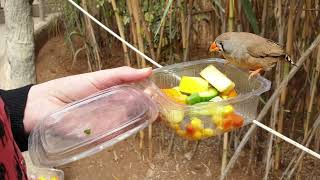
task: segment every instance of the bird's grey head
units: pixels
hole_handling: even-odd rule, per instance
[[[227,53],[231,53],[232,44],[231,43],[230,39],[223,36],[218,36],[215,40],[211,45],[209,50],[211,51],[209,52],[214,52]]]

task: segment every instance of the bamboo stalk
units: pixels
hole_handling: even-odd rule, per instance
[[[228,17],[228,31],[230,32],[234,31],[234,17],[235,19],[234,14],[234,0],[230,0],[227,2],[229,2]]]
[[[133,16],[136,21],[136,30],[139,49],[143,54],[144,52],[144,46],[142,34],[141,21],[141,17],[139,12],[140,7],[139,0],[132,0],[131,2]],[[143,58],[141,58],[141,66],[139,67],[145,67],[146,65],[145,59]]]
[[[186,48],[184,52],[183,60],[184,62],[188,60],[186,59],[189,59],[190,42],[191,34],[192,18],[192,12],[193,4],[194,0],[189,0],[188,3],[187,20],[186,37],[187,35],[186,42]]]
[[[256,120],[259,122],[263,119],[272,105],[273,103],[280,94],[282,90],[288,83],[293,77],[301,67],[306,60],[314,49],[315,48],[317,47],[320,42],[320,35],[319,33],[312,43],[308,48],[301,56],[297,62],[295,67],[292,68],[289,73],[283,81],[281,82],[279,87],[275,90],[263,108],[260,112]],[[230,160],[224,172],[220,178],[220,180],[226,179],[225,178],[227,174],[234,165],[239,156],[241,151],[252,135],[257,126],[254,123],[249,129],[243,138],[239,145],[234,154]]]
[[[284,27],[282,24],[282,17],[283,19],[282,12],[282,8],[281,1],[277,1],[276,3],[275,12],[276,23],[278,28],[278,38],[279,44],[283,44]],[[269,139],[266,162],[266,167],[265,171],[264,180],[268,180],[268,175],[273,161],[272,156],[272,152],[274,135],[270,133]],[[276,120],[278,116],[279,103],[279,97],[278,99],[277,97],[272,106],[272,112],[271,116],[270,123],[271,128],[275,129],[276,121]],[[277,65],[275,73],[275,90],[279,87],[281,79],[281,72],[280,74],[281,67],[281,63],[277,63]],[[276,150],[278,150],[278,146],[276,144]]]
[[[148,145],[149,149],[148,150],[148,154],[149,160],[152,159],[153,152],[153,148],[152,133],[153,135],[152,131],[153,133],[152,125],[151,123],[148,127]]]
[[[228,148],[228,133],[224,133],[223,138],[223,150],[222,159],[221,170],[221,174],[223,173],[225,169],[227,164]]]
[[[288,20],[287,42],[286,45],[286,52],[290,55],[292,55],[293,39],[293,31],[294,19],[295,5],[295,0],[291,0],[290,3],[290,8]],[[283,124],[285,109],[286,100],[287,92],[287,88],[285,87],[282,92],[280,98],[280,111],[278,119],[278,125],[277,129],[279,133],[282,133],[283,129]],[[280,145],[281,141],[278,137],[277,140],[277,147],[275,157],[275,168],[277,171],[280,167],[281,161],[281,149]],[[285,78],[287,75],[289,71],[289,64],[285,62],[283,62],[284,66],[282,73],[283,74],[283,78]]]
[[[264,180],[267,180],[272,163],[272,154],[274,135],[272,134],[270,134],[268,142],[268,147],[266,161],[266,167],[265,171]],[[272,112],[270,122],[270,127],[273,129],[275,129],[276,121],[278,113],[279,103],[279,98],[277,98],[272,106]],[[279,62],[276,67],[275,76],[275,88],[278,88],[280,83],[280,69],[281,65]]]
[[[142,9],[141,9],[139,4],[139,0],[138,0],[135,7],[134,11],[136,11],[137,12],[132,14],[135,15],[136,13],[136,21],[138,36],[137,34],[138,40],[138,42],[140,50],[142,53],[144,50],[144,44],[142,35],[142,31],[145,32],[149,46],[150,46],[150,52],[152,56],[153,59],[156,60],[154,56],[155,56],[154,52],[153,45],[151,38],[150,32],[146,25],[144,18],[144,15]],[[152,132],[152,125],[151,123],[148,127],[148,155],[149,159],[152,159],[153,149]],[[143,58],[141,63],[142,67],[144,67],[146,66],[145,61]],[[142,136],[140,140],[142,141]],[[142,25],[142,28],[140,26]]]
[[[142,35],[141,23],[141,19],[139,11],[140,7],[139,0],[131,0],[133,1],[127,0],[127,4],[129,2],[130,7],[131,5],[131,9],[132,15],[135,23],[136,35],[139,49],[143,54],[144,52],[144,45]],[[142,155],[143,149],[144,136],[144,132],[142,129],[139,133],[140,140],[139,143],[140,152]],[[141,61],[138,61],[138,67],[145,67],[146,65],[145,59],[142,57],[140,57],[136,59]]]
[[[317,84],[319,77],[319,73],[320,67],[319,69],[320,64],[319,60],[320,58],[318,58],[317,61],[317,67],[314,72],[311,82],[310,87],[310,99],[307,110],[307,122],[310,122],[311,117],[312,113],[312,108],[313,110],[314,104],[315,96],[317,88]],[[320,53],[320,45],[318,49],[319,54]],[[319,55],[318,56],[320,57]]]
[[[307,118],[304,124],[304,133],[306,137],[306,134],[308,134],[309,128],[309,122],[310,118],[309,120],[308,115],[307,113]],[[311,4],[310,0],[307,0],[306,3],[306,5],[307,7],[311,7]],[[308,14],[310,13],[306,13],[306,21],[309,21],[309,17],[310,18]],[[304,33],[310,33],[309,32],[309,30],[305,30]],[[306,108],[307,107],[310,105],[306,104]],[[307,37],[307,34],[303,34],[306,36],[304,37]],[[307,97],[310,97],[308,94]],[[305,38],[305,43],[306,41],[306,40]],[[309,65],[308,67],[310,67]]]
[[[173,12],[173,6],[170,6],[169,13],[169,62],[173,62],[174,61],[173,52],[172,38],[173,36],[172,30],[173,24],[172,16]]]
[[[142,19],[141,17],[143,27],[146,37],[149,47],[150,51],[151,57],[153,60],[157,61],[154,49],[154,46],[152,37],[150,29],[147,25],[147,22],[146,24],[145,19],[143,15],[141,15]],[[142,12],[143,11],[139,12],[142,13]]]
[[[136,30],[136,21],[133,16],[131,1],[132,0],[128,0],[126,1],[127,3],[128,11],[130,16],[131,22],[130,27],[131,25],[131,32],[134,46],[137,47],[138,47],[137,33]],[[140,67],[141,57],[134,53],[135,57],[136,55],[136,59],[138,66],[139,67]]]
[[[115,0],[111,0],[111,2],[113,9],[115,13],[116,19],[117,24],[121,39],[125,39],[125,36],[123,24],[121,18],[119,14],[119,9],[118,11],[117,5]],[[131,66],[130,60],[129,57],[127,46],[123,43],[122,42],[123,52],[124,50],[125,63],[127,66]]]
[[[303,6],[303,2],[305,1],[301,0],[298,0],[297,7],[296,5],[297,10],[294,27],[293,38],[294,40],[295,38],[295,37],[299,31],[300,19],[302,12]]]
[[[263,10],[262,17],[261,28],[261,32],[260,34],[263,38],[265,35],[265,30],[267,25],[266,22],[267,16],[268,4],[268,0],[264,0],[263,3]]]
[[[309,26],[310,18],[312,15],[310,11],[306,11],[305,13],[305,17],[304,22],[302,33],[302,42],[303,42],[307,42],[308,36],[310,34],[310,30]],[[311,9],[312,8],[311,5],[311,0],[305,0],[305,6],[307,9]],[[302,43],[304,44],[306,43]]]
[[[318,46],[317,59],[315,72],[316,74],[317,80],[315,80],[315,82],[316,84],[319,78],[320,70],[320,46]],[[318,151],[319,151],[320,145],[320,128],[317,129],[319,129],[316,136],[315,141],[315,150]],[[316,85],[315,86],[316,88]]]
[[[85,25],[87,36],[89,40],[90,44],[93,49],[93,55],[94,59],[97,63],[97,68],[93,69],[96,70],[101,70],[101,59],[99,53],[99,47],[96,40],[92,24],[90,19],[86,16],[84,16]],[[87,11],[88,11],[87,3],[86,0],[82,0],[81,2],[84,10]],[[88,50],[90,49],[88,48],[87,48]]]
[[[238,32],[241,32],[243,28],[242,29],[241,18],[241,13],[242,9],[241,2],[237,1],[235,1],[235,15],[237,24],[236,29]]]
[[[186,41],[187,37],[186,33],[187,35],[186,30],[186,22],[185,13],[185,9],[182,3],[184,1],[180,0],[179,0],[180,8],[180,16],[181,32],[182,39],[183,53],[186,49]]]
[[[224,133],[223,138],[223,150],[222,159],[221,170],[221,174],[222,174],[227,164],[228,148],[228,133]],[[234,30],[234,0],[229,0],[228,2],[229,6],[228,11],[228,31],[231,32]]]
[[[164,30],[166,22],[166,16],[162,18],[165,18],[161,21],[164,23],[161,23],[160,32],[159,43],[157,49],[156,55],[156,59],[158,59],[159,61],[160,57],[161,51],[163,39],[164,34]],[[166,5],[168,4],[168,0],[166,0]]]

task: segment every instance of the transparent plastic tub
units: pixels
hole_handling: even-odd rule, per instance
[[[184,63],[176,64],[157,69],[153,73],[152,79],[159,89],[166,89],[178,86],[180,79],[176,77],[189,76],[193,76],[200,77],[199,73],[205,68],[210,65],[213,65],[229,78],[236,84],[235,89],[239,94],[237,97],[231,98],[217,102],[208,102],[191,105],[186,105],[180,104],[172,100],[162,93],[160,92],[157,93],[158,97],[154,98],[158,105],[162,117],[169,127],[176,131],[176,133],[182,137],[192,140],[198,140],[218,135],[241,127],[249,123],[256,117],[259,98],[261,94],[269,90],[271,85],[270,81],[260,76],[248,80],[248,73],[241,70],[229,64],[225,64],[225,60],[215,59],[209,59],[207,60],[193,61]],[[233,126],[224,119],[224,109],[230,109],[230,108],[234,110],[235,113],[244,119],[244,123]]]
[[[120,141],[144,128],[154,120],[158,115],[157,107],[150,97],[145,94],[137,84],[135,85],[122,85],[113,87],[105,90],[79,101],[73,103],[52,114],[37,124],[36,128],[32,131],[29,137],[29,152],[31,160],[36,166],[51,167],[62,165],[91,155],[100,151]]]
[[[225,65],[223,60],[215,59],[209,59],[207,60],[195,61],[172,65],[161,68],[155,70],[151,78],[140,82],[112,87],[81,100],[68,105],[55,112],[39,122],[31,133],[29,139],[29,152],[31,160],[36,166],[43,167],[54,167],[68,163],[89,156],[102,150],[124,139],[141,130],[154,121],[160,113],[164,120],[176,133],[185,138],[195,140],[211,137],[224,132],[232,130],[234,128],[224,130],[216,124],[216,118],[223,116],[223,109],[227,106],[231,106],[237,114],[245,119],[245,123],[240,125],[243,126],[255,118],[257,110],[258,100],[259,95],[270,89],[270,82],[262,77],[253,78],[248,82],[248,74],[230,65]],[[164,95],[161,90],[163,88],[170,88],[179,85],[179,77],[184,75],[193,76],[198,76],[199,72],[210,64],[212,64],[227,75],[236,85],[236,89],[239,94],[237,97],[219,102],[200,103],[192,106],[178,104]],[[194,118],[201,122],[190,135],[189,125]]]

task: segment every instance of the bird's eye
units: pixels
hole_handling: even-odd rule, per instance
[[[220,50],[224,51],[224,48],[222,42],[219,42],[218,45]]]

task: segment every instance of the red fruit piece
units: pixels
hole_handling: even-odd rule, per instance
[[[239,115],[234,113],[229,113],[231,114],[226,115],[225,119],[227,119],[231,121],[232,122],[232,126],[237,128],[242,127],[244,121],[243,117]]]
[[[228,131],[232,128],[233,124],[232,118],[231,120],[228,116],[226,117],[225,118],[223,122],[223,129],[224,131]]]
[[[192,126],[193,125],[189,124],[186,126],[186,132],[191,135],[194,134],[195,130]]]

